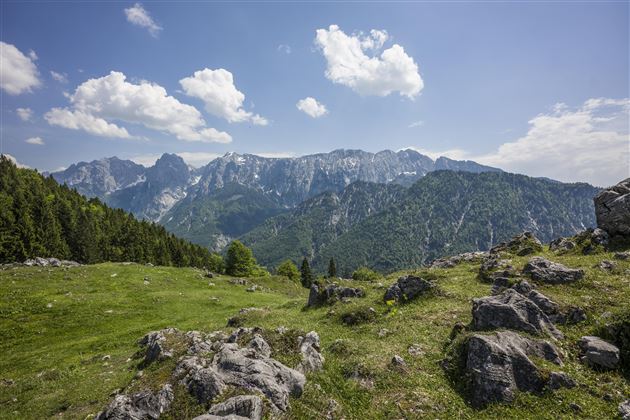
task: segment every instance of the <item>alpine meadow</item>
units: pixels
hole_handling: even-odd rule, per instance
[[[393,1],[217,1],[65,2],[5,0],[0,7],[0,420],[69,418],[82,420],[461,419],[630,419],[630,4],[626,1]]]

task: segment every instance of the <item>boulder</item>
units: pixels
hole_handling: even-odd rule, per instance
[[[611,271],[615,269],[617,265],[614,261],[606,260],[599,261],[601,262],[594,267],[607,271]]]
[[[571,269],[561,264],[550,261],[542,257],[532,257],[523,269],[523,273],[533,279],[547,283],[554,284],[562,284],[576,281],[584,277],[584,271],[580,269]]]
[[[598,228],[596,228],[592,231],[591,236],[591,242],[597,245],[601,245],[605,246],[608,245],[609,241],[609,235],[605,230]]]
[[[488,255],[488,252],[482,251],[477,251],[475,252],[470,252],[459,254],[454,256],[436,259],[428,265],[432,268],[451,268],[463,262],[478,262]]]
[[[498,278],[506,278],[515,277],[516,273],[514,269],[511,265],[511,260],[503,259],[497,254],[491,254],[483,260],[480,266],[478,275],[481,280],[492,282]]]
[[[551,241],[549,245],[549,248],[552,252],[561,253],[569,251],[576,247],[576,243],[568,238],[558,238]]]
[[[319,371],[319,370],[323,369],[324,359],[320,351],[320,338],[316,331],[310,331],[305,337],[300,340],[299,345],[302,360],[296,369],[303,373]]]
[[[472,405],[480,408],[494,402],[511,402],[514,398],[517,391],[540,393],[545,389],[547,382],[545,376],[532,361],[530,357],[541,358],[558,365],[562,364],[559,352],[551,343],[543,340],[536,340],[524,337],[512,331],[503,331],[488,335],[475,334],[468,338],[465,347],[465,374],[471,381]]]
[[[339,300],[364,297],[365,293],[363,289],[340,286],[336,284],[331,284],[326,286],[322,286],[315,284],[313,284],[310,289],[307,306],[311,307],[326,304],[331,304]]]
[[[162,360],[173,357],[173,350],[167,348],[167,335],[179,334],[178,330],[174,328],[168,328],[158,331],[154,331],[147,334],[137,342],[141,347],[145,347],[145,355],[143,363],[147,365],[157,360]]]
[[[553,390],[557,390],[561,388],[573,388],[577,385],[575,381],[567,374],[563,372],[551,372],[549,378],[547,385],[549,389]]]
[[[614,253],[613,258],[619,260],[629,260],[630,258],[630,251],[625,251],[627,252],[618,252]]]
[[[542,243],[530,232],[524,232],[505,242],[503,242],[495,246],[490,249],[490,254],[495,254],[501,252],[508,252],[520,256],[529,255],[543,250]]]
[[[612,187],[605,189],[595,196],[594,201],[596,218],[598,227],[605,231],[611,236],[630,236],[630,178],[627,178],[616,185]]]
[[[620,415],[622,419],[623,420],[630,420],[630,399],[628,399],[619,404],[618,409]]]
[[[506,329],[512,329],[526,332],[534,334],[548,334],[555,338],[563,338],[562,334],[549,319],[542,309],[534,302],[513,289],[508,289],[499,295],[495,296],[489,296],[473,300],[472,317],[472,329],[477,330]]]
[[[269,358],[271,355],[271,348],[267,342],[263,338],[260,334],[255,334],[253,338],[249,341],[248,347],[252,349],[259,355],[263,357]]]
[[[433,283],[424,279],[423,278],[411,275],[407,275],[399,278],[396,282],[387,289],[384,295],[384,301],[404,302],[410,301],[423,294],[430,291],[435,287]]]
[[[598,337],[592,336],[583,336],[579,342],[579,346],[582,351],[582,355],[581,360],[588,365],[610,369],[614,369],[618,367],[620,362],[620,351],[618,347]]]
[[[243,395],[234,397],[228,399],[222,403],[213,405],[208,412],[208,415],[217,416],[220,418],[240,419],[240,418],[252,420],[261,420],[263,415],[263,403],[260,397],[252,395]],[[202,419],[205,417],[198,417],[197,419]]]
[[[103,420],[158,419],[162,413],[166,411],[174,400],[174,394],[171,384],[167,384],[160,390],[156,394],[146,390],[130,395],[121,394],[116,396],[112,402],[101,412],[96,416],[96,420]]]

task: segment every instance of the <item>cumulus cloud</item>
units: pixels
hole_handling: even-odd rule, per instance
[[[21,120],[26,122],[31,120],[33,116],[33,111],[29,108],[16,108],[16,113]]]
[[[325,106],[312,97],[306,97],[306,98],[299,100],[296,105],[297,109],[298,109],[313,118],[318,118],[327,115],[328,111]]]
[[[43,145],[45,144],[42,138],[40,137],[30,137],[25,140],[26,143],[34,145]]]
[[[34,62],[38,57],[33,50],[27,55],[23,54],[20,50],[13,45],[0,41],[0,88],[11,95],[16,95],[28,92],[32,92],[32,89],[41,86],[41,82],[37,68]]]
[[[528,122],[530,126],[526,135],[514,141],[503,144],[495,152],[475,158],[481,163],[501,167],[511,171],[524,173],[535,176],[543,176],[567,182],[578,181],[586,181],[599,186],[606,186],[617,182],[630,176],[630,139],[629,128],[630,99],[595,98],[587,100],[581,107],[572,108],[564,104],[557,104],[551,112],[537,115]]]
[[[605,186],[612,185],[630,176],[630,99],[593,98],[586,101],[579,107],[571,107],[564,103],[555,104],[549,112],[537,115],[529,121],[529,129],[525,135],[513,141],[502,144],[496,151],[481,155],[460,149],[437,152],[414,148],[430,157],[445,156],[460,160],[467,159],[513,172],[521,173],[537,177],[546,177],[565,182],[588,182],[597,186]]]
[[[163,28],[156,23],[150,15],[148,11],[139,3],[135,3],[132,7],[124,9],[125,14],[128,21],[133,24],[141,27],[146,28],[153,37],[157,37],[159,33]]]
[[[413,58],[406,54],[403,47],[396,44],[378,54],[389,37],[386,31],[373,30],[368,34],[359,33],[347,36],[337,25],[330,25],[328,29],[318,29],[316,33],[315,44],[321,51],[327,62],[326,77],[334,83],[349,87],[361,95],[367,95],[386,96],[394,92],[412,99],[420,93],[424,86],[418,67]],[[366,54],[368,52],[374,55]]]
[[[227,133],[206,127],[206,123],[201,114],[195,107],[179,102],[176,98],[169,96],[162,86],[145,81],[135,84],[126,81],[124,73],[111,71],[109,75],[100,78],[90,79],[78,86],[73,94],[68,95],[73,109],[54,108],[44,116],[50,124],[73,129],[80,129],[100,136],[126,138],[131,137],[125,128],[117,126],[111,120],[143,125],[148,128],[174,135],[178,140],[229,143],[232,137]]]
[[[175,154],[179,156],[189,165],[197,168],[206,165],[211,161],[221,156],[221,154],[209,152],[176,152]],[[147,167],[153,166],[155,163],[161,156],[160,154],[149,154],[147,155],[141,155],[129,158],[130,160]]]
[[[189,96],[199,98],[204,102],[206,111],[214,115],[225,119],[229,122],[250,122],[256,125],[267,125],[268,121],[262,116],[243,110],[243,103],[246,96],[235,87],[232,73],[222,68],[215,70],[206,68],[195,72],[193,76],[182,79],[179,81],[185,93]]]
[[[56,81],[60,83],[68,83],[67,74],[65,73],[61,73],[54,71],[51,70],[50,73],[52,78]]]

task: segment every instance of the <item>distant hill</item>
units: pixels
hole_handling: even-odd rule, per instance
[[[480,173],[437,171],[428,174],[405,191],[380,185],[361,183],[353,184],[342,193],[333,195],[324,194],[305,203],[289,214],[270,219],[262,226],[242,237],[243,241],[252,248],[259,262],[272,267],[281,261],[281,254],[298,260],[302,255],[311,257],[317,270],[324,271],[330,257],[335,257],[339,273],[347,273],[361,265],[385,271],[417,266],[440,256],[475,250],[486,250],[497,243],[525,230],[531,231],[544,242],[560,236],[568,236],[596,224],[592,199],[599,189],[587,184],[567,184],[508,173]]]
[[[130,214],[120,209],[113,209],[105,205],[97,198],[88,199],[66,186],[61,186],[51,177],[45,178],[34,170],[17,168],[10,160],[2,156],[0,160],[0,263],[19,261],[38,256],[75,260],[84,263],[93,263],[105,261],[131,261],[163,265],[215,267],[221,259],[204,248],[178,238],[155,223],[137,220]]]

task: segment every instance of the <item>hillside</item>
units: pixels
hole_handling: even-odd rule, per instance
[[[65,186],[61,186],[51,177],[45,178],[33,170],[17,168],[10,160],[2,156],[0,160],[0,263],[21,262],[28,258],[41,257],[51,257],[74,260],[83,263],[94,263],[106,261],[132,261],[164,265],[210,267],[215,267],[220,259],[206,249],[176,237],[157,224],[136,220],[131,214],[119,209],[112,209],[96,199],[88,199]]]
[[[382,191],[397,191],[391,197],[385,198],[374,190],[380,188],[372,185],[359,200],[353,200],[357,190],[368,188],[368,184],[353,185],[348,193],[339,194],[339,200],[323,205],[300,207],[289,216],[285,215],[267,221],[263,226],[244,236],[243,241],[252,247],[257,258],[264,265],[275,266],[285,255],[297,260],[302,256],[313,258],[315,267],[323,273],[330,258],[334,256],[340,273],[347,273],[362,265],[381,270],[392,271],[411,266],[418,266],[439,256],[477,250],[486,250],[522,231],[531,231],[545,243],[559,236],[568,236],[595,225],[593,198],[599,190],[587,184],[566,184],[507,173],[480,173],[437,171],[427,174],[406,191],[391,189]],[[321,200],[312,202],[327,202],[324,194]],[[343,218],[335,217],[339,213],[346,214]],[[365,212],[370,206],[375,211]]]
[[[3,268],[0,274],[0,370],[2,378],[0,418],[42,419],[55,417],[86,418],[102,410],[114,395],[144,388],[156,389],[167,380],[176,361],[167,358],[143,369],[137,340],[150,331],[168,327],[189,330],[232,332],[235,327],[226,327],[227,320],[246,307],[254,306],[263,309],[239,315],[239,324],[245,327],[261,327],[263,336],[272,344],[272,356],[293,367],[297,361],[289,353],[298,336],[312,330],[319,332],[324,363],[323,371],[309,374],[302,396],[290,398],[290,409],[281,418],[319,418],[329,412],[335,418],[360,419],[399,418],[525,419],[558,418],[616,418],[619,403],[630,396],[630,384],[619,370],[599,371],[580,363],[577,342],[581,336],[595,334],[622,311],[628,311],[630,284],[625,272],[630,269],[630,261],[617,260],[612,272],[593,267],[603,260],[613,260],[613,253],[557,255],[546,250],[540,254],[586,273],[582,280],[572,284],[554,285],[536,282],[539,291],[564,306],[577,305],[586,310],[587,320],[574,325],[558,325],[565,338],[555,342],[563,352],[563,366],[543,365],[569,374],[580,385],[536,394],[518,392],[511,404],[493,404],[483,409],[474,409],[442,368],[454,324],[471,322],[471,299],[491,294],[491,285],[478,280],[479,263],[464,263],[449,269],[424,269],[394,273],[381,281],[387,287],[403,274],[414,273],[436,282],[439,292],[393,308],[383,302],[384,287],[376,283],[353,282],[341,283],[366,290],[366,297],[305,310],[307,291],[279,277],[248,280],[263,287],[252,294],[226,276],[204,279],[202,271],[138,265],[104,264],[66,269],[43,270],[36,267]],[[178,390],[172,408],[162,418],[192,418],[204,409]],[[341,321],[349,314],[373,313],[352,326]],[[507,256],[518,270],[530,257]],[[402,356],[404,367],[394,367],[389,363],[394,355]],[[282,325],[289,330],[282,336],[275,330]]]

